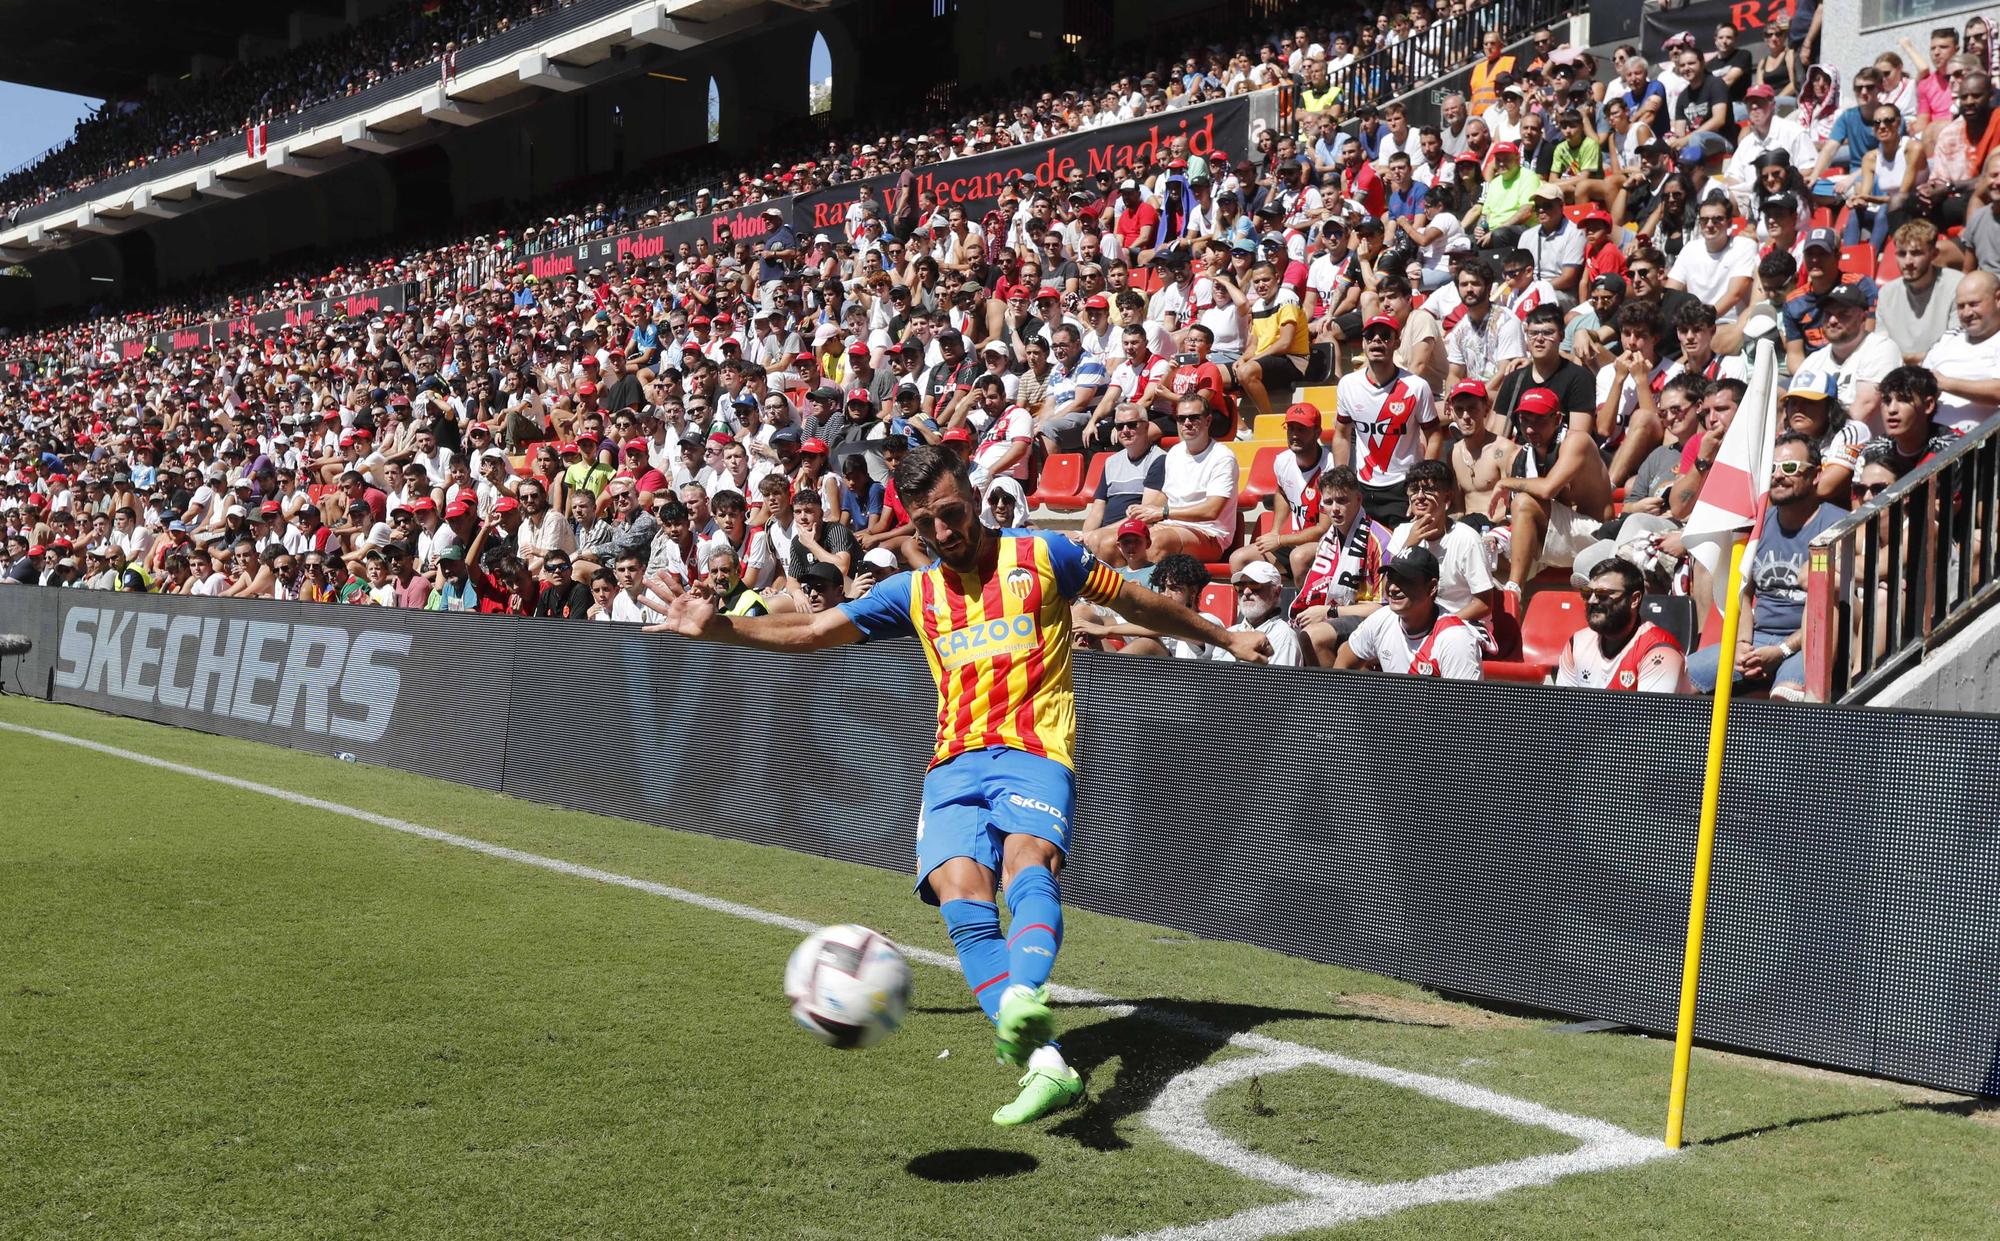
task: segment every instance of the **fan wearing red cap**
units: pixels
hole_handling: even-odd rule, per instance
[[[1326,425],[1324,413],[1313,403],[1299,401],[1286,409],[1283,420],[1287,448],[1272,461],[1276,488],[1273,497],[1274,517],[1272,528],[1233,553],[1229,561],[1233,572],[1256,562],[1291,571],[1294,580],[1304,582],[1333,517],[1321,502],[1320,479],[1334,458],[1322,440]]]
[[[1396,363],[1394,357],[1402,326],[1392,317],[1377,315],[1363,323],[1361,335],[1365,366],[1340,378],[1336,390],[1336,410],[1331,462],[1351,466],[1360,482],[1363,506],[1369,517],[1393,528],[1407,517],[1406,475],[1411,464],[1420,459],[1434,459],[1442,455],[1444,439],[1429,383]]]
[[[1507,557],[1508,589],[1518,592],[1546,568],[1571,568],[1578,553],[1597,541],[1597,529],[1614,513],[1612,478],[1594,438],[1571,427],[1555,392],[1532,386],[1521,392],[1512,412],[1517,446],[1498,486],[1508,499],[1511,530]]]
[[[1515,447],[1513,441],[1496,435],[1490,424],[1491,396],[1482,382],[1470,379],[1461,381],[1447,392],[1442,418],[1446,426],[1458,433],[1451,443],[1449,458],[1459,492],[1462,512],[1490,519],[1500,473],[1510,461]]]

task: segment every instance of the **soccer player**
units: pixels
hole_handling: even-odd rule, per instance
[[[1258,631],[1228,631],[1123,576],[1058,534],[985,528],[967,467],[948,451],[930,445],[911,452],[896,469],[895,483],[931,564],[881,581],[868,595],[823,612],[750,617],[725,615],[700,587],[676,599],[661,631],[774,651],[795,652],[912,634],[918,637],[939,689],[938,729],[917,829],[917,893],[940,910],[968,984],[996,1031],[996,1054],[1001,1063],[1025,1068],[1018,1097],[992,1115],[996,1125],[1021,1124],[1078,1101],[1084,1085],[1054,1043],[1048,988],[1063,927],[1056,877],[1067,853],[1074,800],[1075,725],[1070,666],[1070,601],[1081,596],[1154,631],[1216,646],[1247,662],[1265,662],[1270,641]],[[995,896],[1003,879],[1012,936],[1003,939]]]

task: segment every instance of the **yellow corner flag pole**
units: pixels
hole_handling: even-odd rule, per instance
[[[1718,675],[1715,686],[1701,810],[1695,852],[1679,1010],[1665,1142],[1670,1150],[1682,1146],[1686,1094],[1696,1010],[1696,999],[1727,724],[1733,681],[1734,657],[1741,606],[1741,573],[1745,542],[1740,536],[1732,542],[1727,578]]]

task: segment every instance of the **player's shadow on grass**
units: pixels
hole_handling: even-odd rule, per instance
[[[1808,1126],[1914,1111],[1923,1111],[1943,1115],[1977,1117],[2000,1110],[2000,1105],[1989,1099],[1970,1098],[1943,1102],[1923,1101],[1905,1101],[1884,1107],[1851,1109],[1822,1114],[1791,1118],[1697,1140],[1693,1145],[1707,1147],[1790,1132]]]
[[[1125,1150],[1130,1144],[1116,1129],[1120,1121],[1145,1109],[1170,1080],[1209,1061],[1233,1036],[1273,1022],[1287,1020],[1354,1021],[1439,1028],[1435,1023],[1411,1022],[1351,1013],[1335,1013],[1239,1004],[1154,999],[1139,1002],[1134,1012],[1063,1030],[1059,1040],[1065,1059],[1088,1078],[1088,1095],[1082,1109],[1050,1130],[1097,1151]],[[1121,1062],[1109,1080],[1097,1071],[1114,1058]]]

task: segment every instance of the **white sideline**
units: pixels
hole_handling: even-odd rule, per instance
[[[1126,1241],[1248,1241],[1344,1224],[1433,1203],[1479,1200],[1582,1173],[1634,1166],[1673,1154],[1662,1144],[1600,1121],[1562,1112],[1453,1079],[1397,1069],[1253,1033],[1231,1033],[1167,1010],[1129,1005],[1089,990],[1051,985],[1052,996],[1067,1003],[1092,1006],[1114,1017],[1137,1014],[1160,1024],[1214,1036],[1251,1055],[1199,1066],[1170,1079],[1147,1112],[1146,1121],[1168,1143],[1238,1174],[1303,1195],[1295,1201],[1243,1211],[1233,1216],[1143,1234]],[[1248,1150],[1216,1130],[1206,1117],[1206,1101],[1222,1087],[1249,1076],[1305,1067],[1317,1067],[1403,1089],[1523,1125],[1554,1130],[1581,1143],[1575,1151],[1453,1171],[1411,1181],[1371,1184],[1300,1169]],[[820,928],[812,922],[668,885],[470,838],[397,818],[57,732],[1,721],[2,729],[262,795],[493,857],[665,898],[714,912],[806,934]],[[932,950],[903,946],[911,960],[956,972],[956,958]]]

